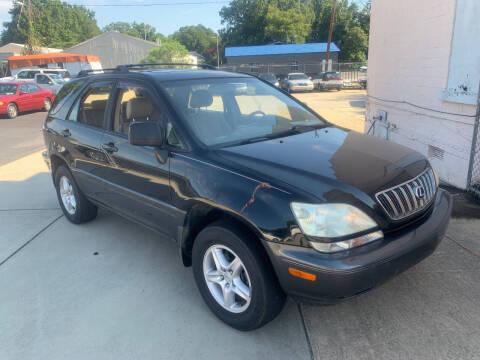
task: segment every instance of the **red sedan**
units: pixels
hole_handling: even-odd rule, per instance
[[[5,82],[0,84],[0,115],[5,114],[10,118],[14,118],[21,112],[35,110],[50,110],[55,95],[50,91],[45,89],[34,83],[30,82]]]

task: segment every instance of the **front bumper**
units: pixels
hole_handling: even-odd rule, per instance
[[[314,85],[312,84],[310,85],[303,86],[297,85],[293,85],[289,86],[290,91],[312,91],[314,89]]]
[[[42,154],[42,156],[49,170],[50,172],[51,170],[51,162],[47,151],[43,151]]]
[[[452,206],[452,200],[448,193],[439,188],[432,213],[426,218],[408,228],[393,234],[386,235],[384,239],[349,251],[333,254],[320,253],[311,248],[307,248],[265,241],[266,247],[280,283],[285,292],[297,299],[302,301],[326,303],[336,302],[365,292],[381,284],[405,270],[411,267],[432,254],[444,236],[450,217]],[[316,275],[316,281],[305,280],[292,276],[289,272],[290,267]]]

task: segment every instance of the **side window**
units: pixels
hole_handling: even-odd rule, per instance
[[[26,93],[27,93],[31,92],[29,90],[28,84],[22,84],[19,89],[19,91]]]
[[[64,85],[56,96],[50,112],[51,115],[59,112],[59,111],[70,97],[68,96],[70,95],[74,96],[78,93],[84,84],[86,80],[82,79],[80,80],[70,81]],[[67,106],[64,112],[62,110],[62,114],[68,112],[69,106]],[[62,115],[66,117],[66,114]]]
[[[113,129],[115,132],[127,135],[130,123],[136,121],[155,121],[159,120],[159,115],[152,103],[145,88],[133,85],[122,85],[119,89],[115,111],[114,124]]]
[[[28,80],[29,79],[33,79],[35,78],[35,74],[40,73],[39,71],[29,71],[27,75]]]
[[[39,92],[42,90],[36,85],[32,84],[28,84],[29,92],[32,93]]]
[[[37,75],[36,79],[38,84],[49,84],[50,79],[46,75],[40,74],[41,75]]]
[[[77,121],[95,127],[102,128],[110,94],[112,89],[112,84],[106,85],[98,85],[93,87],[85,94],[80,102]]]
[[[17,76],[18,79],[28,79],[28,75],[27,71],[22,71],[18,73]]]
[[[182,148],[184,147],[182,143],[176,133],[171,122],[169,121],[168,120],[167,127],[167,144],[173,147],[178,148]]]

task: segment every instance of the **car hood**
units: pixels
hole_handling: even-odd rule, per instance
[[[220,149],[217,154],[228,164],[247,169],[264,181],[269,181],[278,186],[297,188],[324,201],[344,201],[346,194],[372,206],[375,193],[379,191],[407,181],[424,171],[429,165],[424,156],[406,147],[374,137],[366,136],[356,132],[343,130],[332,126],[291,136],[266,141]]]

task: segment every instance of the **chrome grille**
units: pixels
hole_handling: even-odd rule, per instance
[[[435,177],[433,170],[430,168],[413,179],[389,189],[380,192],[375,195],[377,200],[382,207],[391,219],[396,220],[402,219],[422,210],[431,203],[435,196],[437,188]]]

